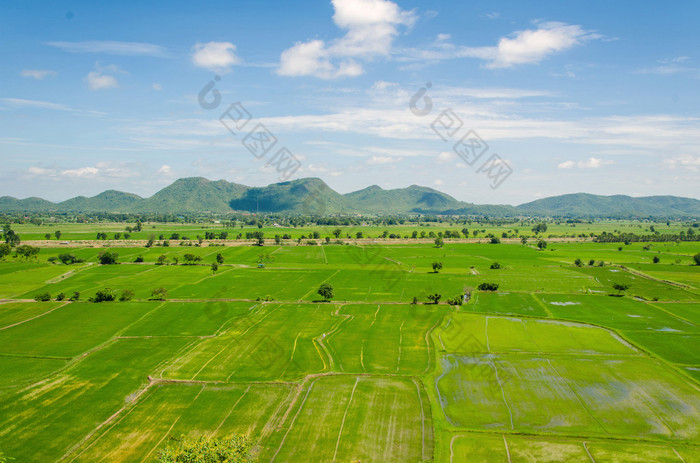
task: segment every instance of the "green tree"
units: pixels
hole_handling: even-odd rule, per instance
[[[442,262],[439,262],[437,261],[432,263],[432,266],[434,273],[439,273],[439,269],[440,271],[443,267],[443,266]]]
[[[497,262],[495,262],[491,264],[490,268],[493,269],[500,269],[501,267],[501,265]]]
[[[546,249],[547,245],[547,242],[544,240],[539,240],[537,244],[537,247],[541,250],[542,250]]]
[[[528,239],[526,236],[521,236],[521,241],[522,245],[525,245],[527,243]]]
[[[478,285],[478,289],[482,291],[497,291],[499,286],[498,284],[494,283],[487,283],[485,282]]]
[[[217,253],[216,258],[216,262],[219,264],[223,264],[224,262],[224,257],[222,253]]]
[[[500,244],[500,239],[497,237],[492,237],[490,243],[493,244]]]
[[[618,291],[618,295],[627,290],[630,286],[629,284],[619,283],[615,283],[612,285],[614,289]]]
[[[78,292],[74,292],[72,296],[69,299],[69,301],[73,301],[74,302],[79,300],[80,298],[80,293]]]
[[[436,294],[431,294],[427,295],[427,299],[433,303],[434,304],[438,304],[440,299],[441,299],[441,295],[438,293],[434,293]]]
[[[103,265],[112,265],[118,263],[118,253],[109,251],[101,251],[98,255],[98,261]]]
[[[171,438],[171,443],[164,449],[159,451],[157,455],[157,462],[163,463],[252,463],[257,460],[253,455],[253,449],[254,443],[247,436],[241,435],[219,440],[215,438],[208,439],[203,436],[195,439],[189,438]]]
[[[695,264],[700,266],[700,253],[698,253],[693,256],[693,257]]]
[[[325,301],[330,301],[334,296],[334,291],[333,286],[328,283],[324,283],[322,284],[321,284],[317,291],[318,294],[323,297]]]
[[[215,274],[218,270],[218,264],[216,262],[212,262],[211,267],[212,272]]]
[[[95,296],[89,299],[90,302],[100,303],[103,302],[113,302],[116,298],[116,294],[112,288],[107,287],[103,289],[96,292]]]
[[[52,239],[51,238],[51,234],[50,233],[46,233],[45,235],[45,239],[48,240]]]
[[[169,257],[165,254],[162,254],[157,258],[156,265],[167,265],[169,261]]]
[[[654,256],[653,259],[653,263],[658,263],[660,262],[660,258],[658,256]]]
[[[338,228],[334,230],[333,230],[332,234],[334,235],[337,240],[342,232],[342,230]]]
[[[10,244],[0,244],[0,259],[4,259],[5,257],[11,253],[11,248]]]
[[[574,262],[574,265],[578,267],[581,267],[583,264],[582,260],[580,258],[576,258]]]
[[[39,252],[39,247],[34,247],[27,245],[19,245],[15,251],[17,256],[19,256],[24,259],[29,259],[37,256]]]
[[[134,297],[134,293],[133,291],[128,289],[123,289],[125,290],[122,290],[119,297],[119,301],[125,302],[130,300]]]
[[[59,230],[56,230],[54,234],[55,234],[56,238],[56,239],[60,239],[60,238],[62,234],[63,233]]]
[[[158,287],[160,288],[156,288],[152,289],[151,294],[151,298],[155,300],[165,300],[165,298],[167,294],[167,289],[163,287]]]
[[[35,295],[34,299],[38,302],[43,302],[50,301],[51,299],[50,293],[47,292],[43,292],[45,293],[42,293]]]
[[[444,243],[443,238],[441,237],[436,237],[434,241],[435,246],[439,248],[442,247],[443,247]]]

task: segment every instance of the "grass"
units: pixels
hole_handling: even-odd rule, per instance
[[[688,265],[697,247],[694,243],[655,243],[646,251],[643,244],[552,243],[546,252],[517,244],[446,243],[441,249],[429,244],[387,244],[381,240],[365,246],[116,247],[122,265],[97,265],[98,247],[70,248],[85,264],[49,264],[45,259],[66,251],[66,247],[42,248],[39,262],[0,261],[0,423],[0,450],[19,461],[149,461],[174,437],[246,434],[256,442],[260,461],[502,461],[506,462],[645,461],[700,461],[700,384],[698,267]],[[86,299],[105,287],[134,290],[134,301],[91,304]],[[551,225],[568,234],[598,227],[635,228],[634,222]],[[186,252],[201,256],[203,265],[153,265],[161,254],[181,259]],[[28,301],[44,290],[52,295],[80,291],[82,302]],[[333,302],[318,302],[317,287],[325,281],[335,287]],[[203,234],[202,224],[156,226],[192,235]],[[444,300],[471,291],[471,299],[460,307],[449,307]],[[574,267],[574,258],[604,260],[605,267]],[[88,234],[83,225],[62,229],[69,241]],[[168,288],[167,301],[148,301],[152,287]],[[632,285],[623,297],[611,297],[615,281]],[[498,292],[473,291],[482,282],[499,283]],[[220,251],[226,261],[214,275],[209,266]],[[428,294],[441,293],[441,304],[425,304]],[[125,224],[105,224],[88,232],[122,228]],[[440,274],[431,271],[434,260],[444,263]],[[415,228],[428,231],[441,229],[437,224]],[[373,236],[382,232],[382,227],[366,227]],[[291,229],[297,236],[309,230]],[[131,263],[140,255],[144,264]],[[662,263],[650,263],[659,254]]]

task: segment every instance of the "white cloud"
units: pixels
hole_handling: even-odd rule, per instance
[[[582,169],[587,169],[598,168],[602,166],[612,164],[612,160],[604,160],[599,158],[591,157],[588,160],[575,162],[571,160],[566,161],[561,163],[556,166],[560,169],[571,169],[575,167]]]
[[[399,33],[398,26],[412,27],[416,19],[414,12],[401,10],[396,3],[386,0],[331,0],[335,10],[333,18],[336,25],[347,31],[344,36],[329,43],[319,39],[300,42],[282,52],[277,73],[284,76],[301,76],[308,75],[326,79],[342,77],[352,77],[360,75],[365,71],[358,60],[368,60],[378,56],[386,56],[390,54],[394,38]]]
[[[153,83],[152,86],[153,90],[160,91],[162,90],[162,85],[159,83]]]
[[[84,80],[87,82],[90,89],[93,90],[105,89],[118,87],[118,83],[115,77],[108,75],[102,74],[102,71],[91,71]]]
[[[682,74],[693,74],[695,78],[700,78],[700,69],[695,67],[688,66],[687,64],[690,60],[690,58],[686,56],[680,56],[675,58],[660,60],[656,66],[639,70],[638,73],[641,74],[669,75]]]
[[[515,32],[509,37],[502,37],[496,46],[475,47],[455,46],[447,41],[444,34],[439,35],[437,40],[427,49],[411,49],[401,50],[399,59],[406,61],[420,60],[437,61],[445,59],[462,58],[467,57],[481,59],[486,61],[485,67],[490,69],[511,67],[524,64],[536,64],[556,53],[561,52],[588,41],[601,38],[600,34],[583,29],[580,25],[571,25],[559,22],[545,22],[537,24],[537,29],[529,29]]]
[[[61,171],[61,175],[68,177],[81,178],[87,178],[96,176],[99,173],[99,169],[95,167],[83,167],[76,169],[69,169]]]
[[[366,161],[366,164],[371,165],[376,165],[393,164],[398,162],[402,160],[402,158],[398,157],[387,156],[379,155],[380,156],[375,155]]]
[[[241,63],[239,57],[235,54],[236,50],[236,46],[230,42],[216,42],[212,41],[207,43],[198,43],[193,47],[192,60],[196,66],[222,73],[229,72],[232,66]]]
[[[58,48],[64,51],[74,53],[95,53],[121,55],[165,56],[166,52],[164,48],[160,46],[148,43],[111,41],[84,41],[80,42],[48,42],[47,45]]]
[[[168,165],[163,165],[158,169],[157,174],[164,174],[166,175],[171,174],[172,170],[170,166]]]
[[[435,179],[433,183],[437,186],[441,186],[444,185],[444,181],[440,179]]]
[[[456,158],[456,154],[454,152],[446,151],[445,152],[441,152],[437,157],[437,161],[440,163],[446,163],[451,161],[455,159]]]
[[[48,176],[56,174],[54,169],[50,169],[33,166],[28,169],[28,173],[31,175],[35,175]]]
[[[667,159],[663,161],[664,166],[670,169],[675,169],[678,167],[685,169],[689,171],[696,172],[700,169],[700,156],[696,155],[689,155],[682,155]]]
[[[21,72],[21,76],[24,77],[33,78],[37,80],[42,80],[47,77],[53,77],[57,75],[57,72],[52,70],[34,70],[26,69]]]

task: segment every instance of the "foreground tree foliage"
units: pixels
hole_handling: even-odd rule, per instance
[[[208,439],[201,437],[196,439],[186,438],[171,438],[171,445],[158,452],[157,461],[163,463],[252,463],[258,460],[252,455],[253,442],[246,436],[235,436],[225,439]]]
[[[103,265],[110,265],[118,263],[118,253],[114,252],[107,251],[103,251],[98,254],[98,261]]]
[[[334,291],[333,286],[327,283],[323,283],[325,284],[321,284],[317,292],[320,295],[325,299],[323,300],[330,301],[334,296]]]
[[[482,291],[497,291],[499,286],[498,284],[494,283],[485,283],[487,282],[479,284],[478,289]]]

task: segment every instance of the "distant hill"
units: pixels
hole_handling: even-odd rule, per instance
[[[73,212],[129,212],[134,206],[144,200],[140,196],[130,193],[126,193],[114,190],[108,190],[93,197],[89,197],[80,196],[64,201],[57,205],[56,209],[60,211]]]
[[[178,179],[149,198],[110,189],[91,198],[80,196],[58,203],[53,203],[40,198],[17,199],[9,196],[0,197],[0,212],[29,212],[52,211],[67,212],[158,213],[251,212],[314,215],[343,214],[409,214],[413,213],[451,215],[485,215],[494,217],[517,216],[604,217],[624,218],[641,217],[700,217],[700,200],[673,196],[632,197],[623,195],[603,196],[583,193],[569,194],[541,199],[516,206],[504,205],[479,205],[460,201],[435,189],[414,185],[404,188],[387,190],[375,185],[350,193],[340,195],[319,178],[307,178],[273,184],[263,187],[251,187],[223,180],[213,181],[199,177]]]
[[[5,212],[25,212],[46,211],[51,210],[56,208],[56,204],[40,198],[34,197],[19,199],[8,196],[0,197],[0,211]]]
[[[663,217],[689,216],[696,217],[700,216],[700,200],[673,196],[656,196],[636,198],[622,195],[606,196],[595,195],[584,193],[577,193],[545,198],[517,206],[517,211],[552,216],[597,216],[636,217],[654,216]]]
[[[231,209],[228,204],[231,200],[242,196],[250,187],[243,185],[228,182],[224,180],[213,181],[200,177],[177,179],[173,184],[162,189],[152,196],[133,206],[132,211],[137,212],[229,212]]]

